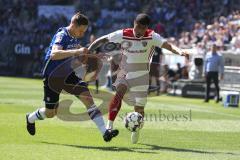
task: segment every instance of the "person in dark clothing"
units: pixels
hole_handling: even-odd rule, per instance
[[[149,86],[151,87],[152,82],[152,78],[155,78],[156,83],[157,87],[157,95],[161,94],[160,93],[160,83],[159,78],[160,74],[159,76],[160,72],[160,66],[162,51],[162,49],[158,47],[155,47],[155,50],[153,55],[152,60],[150,67],[149,78]]]
[[[214,44],[213,44],[211,52],[209,55],[206,55],[204,68],[206,81],[206,89],[205,98],[205,102],[208,102],[209,100],[209,95],[211,82],[213,81],[215,85],[216,91],[216,103],[220,102],[219,101],[219,89],[220,91],[219,84],[219,72],[220,74],[220,79],[223,80],[224,74],[224,62],[222,56],[221,56],[217,53],[217,49],[218,49],[216,45]]]
[[[182,79],[182,71],[181,64],[179,63],[177,63],[177,68],[176,75],[176,79]]]

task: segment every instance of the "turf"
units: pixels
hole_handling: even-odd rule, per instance
[[[200,99],[188,99],[163,95],[156,97],[152,97],[148,99],[148,104],[146,108],[146,119],[144,128],[141,132],[140,140],[138,144],[130,144],[130,133],[124,127],[122,120],[123,116],[133,108],[124,104],[115,124],[120,131],[120,135],[109,143],[105,143],[97,129],[91,121],[69,122],[63,121],[57,118],[37,122],[37,134],[34,136],[29,136],[25,129],[25,113],[33,111],[43,104],[42,99],[43,95],[42,86],[42,81],[30,79],[1,77],[0,80],[0,160],[17,160],[21,159],[34,160],[38,159],[47,160],[61,160],[65,159],[74,160],[152,160],[220,160],[240,160],[240,108],[225,108],[220,104],[216,104],[213,102],[206,104]],[[85,111],[84,107],[76,98],[65,95],[60,99],[71,99],[75,102],[71,108],[72,112],[77,114]],[[96,99],[97,104],[101,104],[101,100]],[[108,101],[109,97],[105,97],[105,101]],[[104,96],[104,93],[99,94]],[[96,97],[100,95],[93,95]]]

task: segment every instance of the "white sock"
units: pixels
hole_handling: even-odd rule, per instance
[[[94,123],[95,123],[102,134],[103,136],[106,131],[106,129],[104,121],[102,116],[99,116],[93,119]]]
[[[105,123],[103,119],[101,111],[95,106],[97,105],[93,105],[88,109],[88,113],[90,117],[94,122],[95,123],[102,134],[103,136],[106,131]]]
[[[109,120],[108,120],[106,128],[109,129],[113,129],[113,121]]]
[[[29,113],[28,119],[29,123],[35,123],[36,120],[42,120],[46,117],[45,112],[45,108],[42,108],[38,109],[30,114]]]

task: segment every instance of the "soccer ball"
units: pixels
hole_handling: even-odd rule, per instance
[[[143,127],[143,117],[140,113],[136,112],[130,112],[132,113],[128,113],[124,120],[125,126],[128,130],[132,132],[136,132],[137,131]]]

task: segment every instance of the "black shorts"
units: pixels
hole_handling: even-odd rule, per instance
[[[63,89],[64,90],[70,94],[74,95],[76,96],[81,94],[82,92],[89,91],[87,87],[87,83],[83,81],[82,80],[82,79],[76,76],[74,72],[69,75],[70,76],[64,77],[46,77],[43,79],[44,87],[44,95],[45,107],[49,109],[54,109],[58,107],[59,97],[59,96]]]

